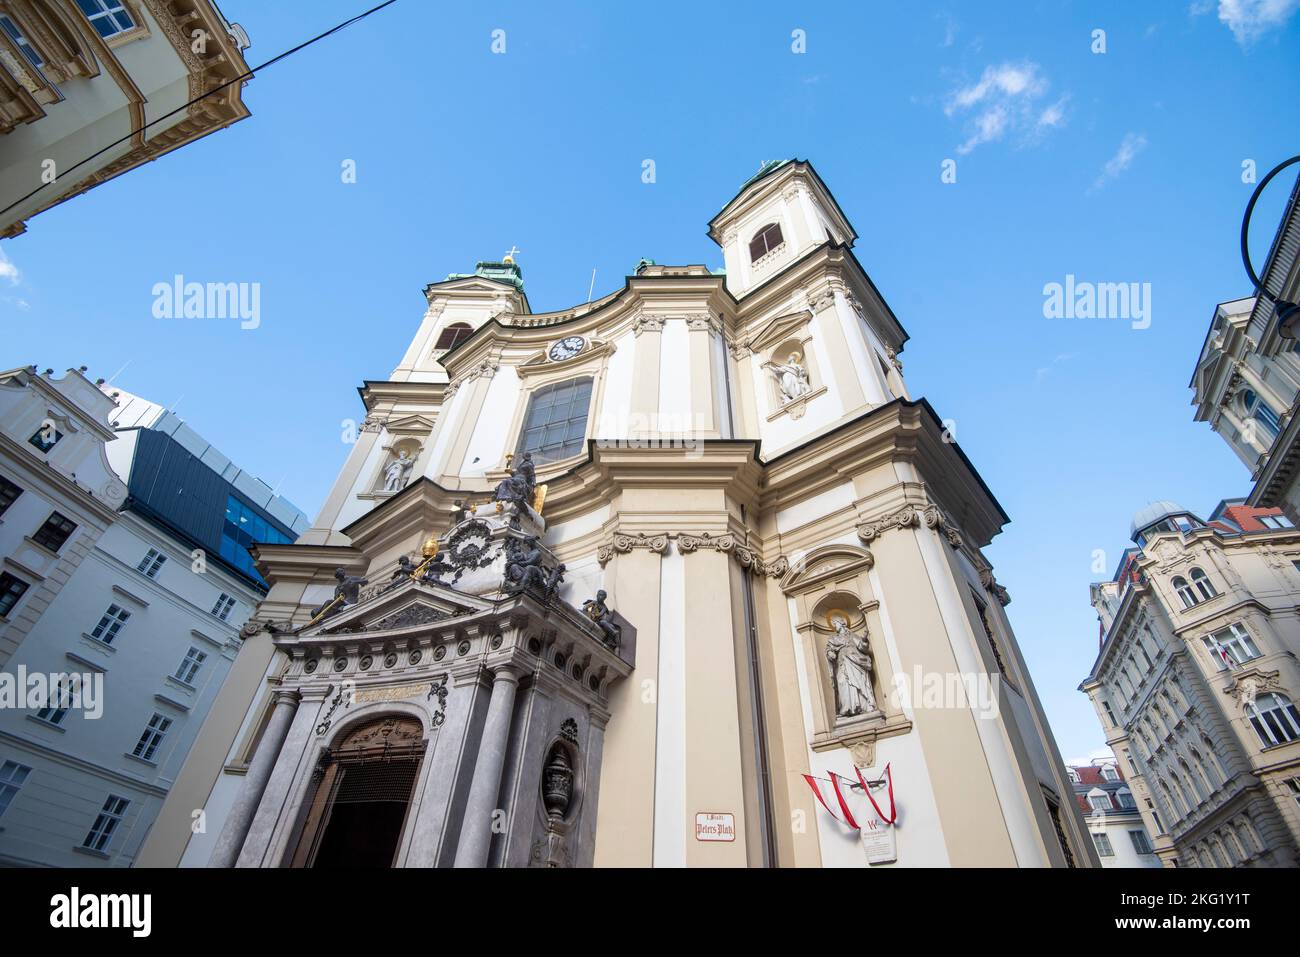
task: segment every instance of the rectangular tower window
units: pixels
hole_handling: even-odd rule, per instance
[[[115,603],[110,605],[97,624],[91,632],[91,637],[108,644],[112,644],[123,626],[131,616],[131,613]]]
[[[108,846],[117,827],[120,823],[130,802],[126,799],[110,794],[104,804],[82,845],[85,848],[99,852],[104,852]]]
[[[1095,832],[1091,835],[1099,855],[1103,857],[1109,857],[1114,856],[1113,848],[1107,834]]]
[[[1140,830],[1130,830],[1128,834],[1134,849],[1139,855],[1144,855],[1153,853],[1153,849],[1145,832]]]

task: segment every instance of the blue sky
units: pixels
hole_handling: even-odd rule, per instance
[[[1075,689],[1094,659],[1098,627],[1087,597],[1095,548],[1115,567],[1134,511],[1151,499],[1172,498],[1199,512],[1249,489],[1248,474],[1209,427],[1193,422],[1187,383],[1215,303],[1249,294],[1237,252],[1246,159],[1263,171],[1296,151],[1295,95],[1300,87],[1300,0],[982,4],[842,3],[799,9],[777,4],[449,4],[405,0],[268,70],[245,89],[252,117],[31,220],[27,234],[0,245],[0,303],[8,365],[87,366],[125,388],[169,405],[218,446],[314,516],[346,454],[339,422],[363,415],[354,386],[390,374],[423,314],[422,286],[518,245],[532,307],[540,312],[584,301],[594,267],[597,296],[617,288],[638,259],[722,265],[705,224],[765,158],[811,159],[860,234],[856,253],[913,338],[903,356],[910,389],[956,423],[957,438],[1013,520],[987,553],[1014,600],[1008,610],[1065,757],[1083,756],[1103,743],[1091,706]],[[270,4],[223,0],[223,11],[249,31],[254,65],[366,7],[352,0]],[[261,326],[244,331],[235,321],[154,319],[152,287],[180,272],[189,280],[261,283]],[[1086,281],[1151,283],[1151,327],[1120,320],[1043,318],[1043,287],[1071,275]],[[1253,239],[1258,258],[1267,252],[1287,185],[1279,181],[1261,203]],[[956,160],[957,182],[940,182],[943,160]],[[357,182],[341,182],[343,161],[356,161]],[[643,160],[655,160],[656,183],[641,182]],[[490,51],[494,29],[505,30],[505,54]],[[792,31],[805,30],[806,53],[793,53]],[[1105,53],[1092,53],[1095,29],[1105,30]]]

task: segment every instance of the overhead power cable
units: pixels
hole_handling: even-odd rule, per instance
[[[151,127],[228,88],[251,78],[257,73],[313,44],[361,20],[398,1],[387,0],[285,51],[208,91],[180,106],[132,130],[124,136],[91,154],[59,174],[54,182]],[[46,182],[1,210],[1,216],[30,199],[52,183]]]

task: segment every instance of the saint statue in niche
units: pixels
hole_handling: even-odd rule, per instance
[[[385,469],[385,483],[384,487],[386,491],[398,491],[406,487],[409,481],[414,463],[414,459],[408,455],[407,449],[400,449],[397,457]]]
[[[831,620],[836,632],[826,641],[826,652],[832,681],[835,687],[836,713],[838,717],[851,717],[878,710],[873,688],[874,664],[871,650],[866,638],[850,631],[844,618],[836,616]]]
[[[768,364],[771,371],[776,378],[784,402],[791,402],[807,394],[811,390],[807,371],[801,363],[802,355],[798,352],[791,352],[784,364],[773,362]]]

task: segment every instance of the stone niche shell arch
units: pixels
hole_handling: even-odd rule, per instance
[[[391,464],[400,458],[400,453],[405,451],[412,464],[407,476],[407,484],[417,478],[416,467],[423,446],[417,437],[411,435],[393,436],[393,440],[383,446],[383,453],[372,481],[372,492],[383,494],[394,494],[402,489],[388,491],[385,487],[387,470]]]
[[[874,764],[874,743],[880,737],[906,733],[912,726],[892,692],[894,671],[880,616],[880,606],[869,575],[875,559],[868,548],[846,543],[831,543],[814,548],[800,558],[782,580],[781,589],[795,601],[797,620],[795,627],[802,646],[813,721],[811,747],[818,751],[841,747],[851,748],[857,766],[868,767]],[[839,718],[836,713],[834,687],[826,654],[826,640],[835,631],[831,620],[841,614],[853,632],[866,635],[875,666],[873,685],[881,715],[871,718]]]
[[[773,416],[785,411],[801,413],[808,400],[824,391],[825,386],[812,343],[813,338],[806,326],[799,333],[786,336],[764,352],[764,375],[766,380],[768,404]],[[791,354],[796,354],[800,365],[805,369],[808,380],[808,392],[796,399],[787,401],[783,395],[776,377],[768,364],[779,365],[787,362]]]

